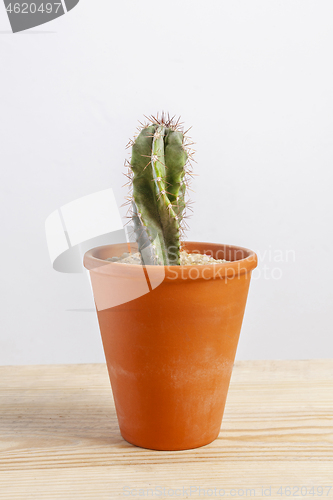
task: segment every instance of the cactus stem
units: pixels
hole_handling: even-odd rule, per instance
[[[181,120],[163,112],[143,118],[148,119],[148,124],[140,122],[139,133],[134,140],[129,140],[128,147],[132,146],[132,157],[129,165],[130,173],[126,176],[128,180],[133,180],[133,198],[129,198],[128,204],[131,203],[134,230],[141,255],[145,255],[144,261],[154,265],[180,264],[178,249],[177,256],[170,249],[180,248],[179,238],[185,231],[188,226],[183,227],[183,221],[186,205],[184,197],[189,183],[187,173],[191,172],[192,166],[188,160],[193,154],[191,139],[184,136]]]

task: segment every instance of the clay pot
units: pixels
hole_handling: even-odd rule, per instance
[[[89,250],[84,257],[84,265],[90,272],[100,328],[115,404],[121,435],[128,442],[141,447],[159,450],[183,450],[203,446],[215,440],[219,433],[250,283],[251,271],[257,266],[257,258],[254,252],[244,248],[208,243],[186,242],[183,248],[190,252],[208,253],[216,258],[225,258],[231,262],[213,265],[193,266],[143,266],[105,262],[106,257],[118,256],[128,250],[127,245],[110,245]]]

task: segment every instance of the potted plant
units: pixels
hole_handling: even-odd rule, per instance
[[[219,433],[250,283],[251,271],[258,265],[255,253],[248,249],[216,243],[192,242],[181,241],[180,235],[184,219],[186,182],[190,153],[179,122],[163,116],[150,117],[131,144],[130,176],[133,187],[131,202],[136,244],[130,244],[130,252],[139,252],[140,261],[137,265],[113,261],[128,249],[128,245],[108,245],[90,250],[84,255],[84,264],[90,274],[103,344],[121,434],[126,441],[141,447],[160,450],[178,450],[196,448],[212,442]],[[181,260],[182,252],[187,252],[193,260],[194,254],[208,263],[185,265]]]

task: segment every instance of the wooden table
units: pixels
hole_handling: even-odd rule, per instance
[[[235,364],[221,431],[218,439],[210,445],[190,451],[166,452],[151,451],[132,446],[123,440],[119,433],[106,366],[101,364],[0,367],[0,499],[56,499],[173,498],[220,498],[267,497],[284,500],[287,496],[307,498],[333,498],[333,360],[298,361],[239,361]]]

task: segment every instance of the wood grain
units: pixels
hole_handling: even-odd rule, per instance
[[[212,488],[212,498],[219,498],[218,490],[223,488],[225,497],[239,498],[249,496],[283,499],[287,497],[289,490],[279,490],[280,486],[293,488],[290,496],[333,498],[333,360],[306,360],[302,361],[239,361],[235,363],[225,413],[219,438],[212,444],[195,450],[172,452],[151,451],[132,446],[120,437],[106,366],[102,364],[77,365],[21,366],[0,367],[0,499],[60,499],[169,498],[175,497],[182,498],[208,498],[207,488]],[[316,490],[311,494],[311,487],[332,486],[332,490]],[[301,493],[296,487],[308,487]]]

